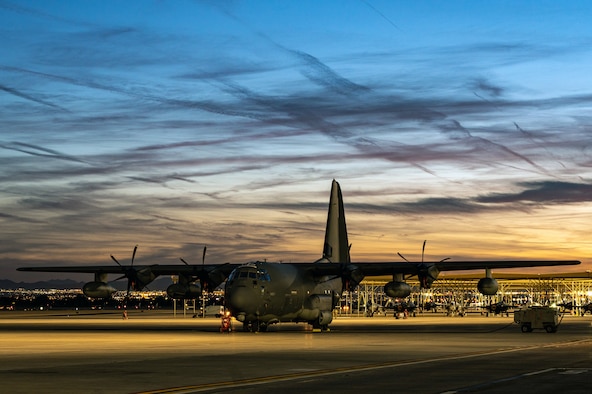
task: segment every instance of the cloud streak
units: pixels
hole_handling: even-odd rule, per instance
[[[211,261],[286,260],[314,260],[322,237],[329,184],[334,177],[342,183],[352,233],[364,239],[355,243],[361,251],[383,250],[373,242],[400,225],[404,243],[411,234],[449,240],[451,232],[466,235],[453,219],[485,223],[497,232],[478,241],[486,252],[500,245],[512,251],[513,235],[522,236],[522,230],[497,231],[509,227],[512,215],[536,221],[565,208],[557,225],[574,241],[581,237],[581,214],[589,204],[592,158],[587,110],[592,104],[592,91],[585,67],[591,54],[582,44],[592,33],[586,29],[573,35],[563,28],[570,18],[581,18],[567,4],[564,15],[547,14],[545,36],[534,36],[521,19],[520,4],[513,13],[496,16],[476,27],[474,10],[454,8],[455,21],[439,18],[437,12],[355,1],[347,14],[329,4],[306,3],[280,15],[266,5],[191,3],[179,5],[146,4],[142,15],[133,14],[130,7],[108,2],[67,5],[59,16],[46,5],[23,6],[0,1],[0,38],[7,54],[0,65],[0,117],[4,120],[0,146],[0,221],[2,225],[0,277],[14,277],[13,266],[37,263],[104,263],[110,253],[129,254],[130,246],[140,242],[144,263],[173,263],[207,245]],[[567,258],[581,258],[592,253],[576,242]],[[450,247],[464,247],[463,240],[450,240]],[[362,256],[377,258],[381,252],[368,252]]]

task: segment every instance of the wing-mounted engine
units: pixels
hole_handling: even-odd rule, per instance
[[[204,291],[212,291],[223,283],[227,278],[229,273],[228,264],[221,264],[221,265],[209,270],[203,272],[199,277],[202,287]]]
[[[127,279],[127,297],[129,297],[130,290],[137,291],[141,291],[158,276],[152,272],[152,266],[139,268],[134,267],[134,261],[138,246],[134,247],[130,265],[126,266],[122,265],[113,255],[110,256],[115,263],[121,268],[122,275],[113,281],[123,279]],[[84,285],[82,290],[85,295],[91,298],[108,298],[117,290],[107,283],[107,272],[95,272],[95,280]]]
[[[484,295],[494,295],[497,293],[499,286],[497,280],[492,277],[491,271],[488,267],[486,270],[486,277],[479,280],[477,287],[479,292]]]
[[[109,298],[113,293],[117,291],[116,289],[107,283],[107,273],[95,273],[95,280],[91,282],[85,284],[82,289],[84,295],[91,298]]]
[[[135,291],[139,291],[143,290],[146,286],[156,279],[156,275],[152,271],[151,267],[146,267],[135,271],[135,277],[131,274],[128,278],[131,282],[131,288]]]
[[[174,283],[167,287],[167,295],[172,298],[180,300],[185,299],[194,299],[199,298],[202,294],[202,288],[201,283],[191,283],[194,279],[185,275],[179,275],[179,279],[177,283]]]
[[[394,298],[404,298],[408,297],[411,293],[411,288],[409,284],[405,282],[403,274],[398,273],[393,275],[393,280],[384,285],[384,293],[388,296]]]
[[[130,290],[139,291],[143,290],[144,288],[156,278],[156,276],[152,271],[152,267],[145,267],[138,269],[134,267],[134,260],[138,246],[137,244],[134,248],[130,265],[128,266],[123,266],[112,254],[111,256],[112,260],[118,265],[120,266],[123,271],[123,275],[115,280],[119,280],[125,278],[128,280],[127,289],[127,296],[129,296]]]
[[[410,285],[405,282],[401,281],[392,281],[387,283],[384,287],[384,291],[387,296],[394,298],[404,298],[408,297],[411,293],[411,289]]]
[[[428,241],[424,240],[422,248],[421,263],[417,267],[417,275],[420,285],[421,289],[429,289],[437,278],[440,272],[436,265],[432,263],[424,263],[424,259],[426,243]],[[405,288],[400,283],[397,285],[394,278],[394,281],[388,283],[393,283],[393,287],[397,287],[401,289]],[[404,260],[410,262],[400,253],[396,253]],[[439,261],[442,262],[448,260],[448,257]],[[386,293],[386,286],[385,291]]]
[[[364,274],[360,268],[353,264],[343,264],[342,267],[343,289],[349,291],[353,291],[361,282],[364,278]]]
[[[199,286],[199,293],[211,291],[221,285],[226,279],[229,273],[228,264],[222,264],[215,267],[211,267],[206,268],[205,263],[205,259],[207,248],[208,247],[204,245],[202,257],[202,266],[190,265],[183,258],[179,258],[185,265],[194,267],[194,270],[186,277],[187,289],[193,293],[197,287],[191,288],[191,286]],[[191,284],[190,282],[194,282],[199,280],[199,284],[195,283]]]
[[[418,274],[417,274],[421,289],[427,289],[431,288],[432,284],[438,277],[440,271],[435,264],[422,263],[418,267]]]
[[[226,279],[226,274],[222,272],[217,268],[214,268],[209,270],[201,268],[196,268],[191,274],[187,276],[189,278],[179,282],[188,290],[193,292],[199,287],[199,293],[212,291],[222,283]],[[181,280],[184,277],[180,277]]]

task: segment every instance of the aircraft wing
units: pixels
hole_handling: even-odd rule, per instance
[[[41,272],[81,273],[94,273],[117,274],[122,274],[131,268],[138,271],[149,270],[156,275],[197,275],[204,272],[209,272],[214,270],[222,272],[228,275],[232,270],[241,264],[234,264],[224,263],[226,264],[184,265],[177,264],[175,265],[160,265],[162,264],[148,265],[120,266],[115,265],[73,266],[54,266],[32,267],[23,267],[17,268],[18,271]]]
[[[196,280],[200,281],[202,288],[214,289],[222,283],[239,264],[232,264],[226,263],[222,264],[180,265],[181,264],[172,265],[162,265],[158,264],[150,265],[131,265],[127,266],[117,265],[85,266],[57,266],[35,267],[26,267],[16,268],[20,271],[48,272],[71,273],[90,273],[95,275],[95,280],[86,284],[85,286],[96,290],[91,297],[104,297],[113,289],[107,289],[103,286],[107,281],[107,274],[117,274],[121,275],[118,279],[128,278],[128,287],[132,287],[135,290],[141,290],[144,288],[158,276],[167,275],[177,275],[185,278],[183,282],[188,282]]]
[[[348,265],[357,269],[365,276],[377,276],[393,274],[416,274],[420,268],[433,266],[440,271],[455,271],[485,269],[497,269],[554,266],[577,265],[582,263],[577,260],[491,260],[487,261],[468,261],[404,262],[353,262]],[[138,271],[149,269],[154,275],[198,275],[204,272],[216,271],[227,275],[242,264],[230,263],[223,264],[187,265],[163,265],[159,264],[151,265],[136,265],[132,268]],[[91,273],[124,274],[129,267],[113,265],[104,265],[100,266],[59,266],[25,267],[16,268],[19,271],[77,273]],[[316,275],[337,275],[343,270],[344,265],[336,263],[294,263],[294,265],[307,269]]]
[[[438,261],[410,262],[406,261],[390,262],[353,262],[350,264],[344,265],[337,263],[321,263],[303,264],[314,276],[333,275],[338,275],[350,266],[350,271],[354,270],[363,276],[380,276],[396,274],[411,275],[415,275],[429,267],[434,267],[438,272],[447,271],[457,271],[487,269],[500,269],[533,267],[554,266],[577,265],[582,263],[577,260],[490,260],[486,261]]]
[[[487,261],[448,261],[426,262],[371,262],[351,263],[360,269],[365,276],[377,276],[393,274],[416,274],[418,270],[424,267],[434,266],[440,271],[455,271],[485,269],[497,269],[535,267],[577,265],[582,263],[576,260],[491,260]]]
[[[107,265],[105,266],[54,266],[32,267],[21,267],[17,268],[17,271],[38,272],[50,272],[73,273],[107,273],[120,274],[124,272],[124,268],[119,266],[113,265]],[[141,269],[147,266],[135,266],[136,269]]]

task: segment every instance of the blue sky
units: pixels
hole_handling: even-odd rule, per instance
[[[208,263],[251,260],[312,261],[320,256],[331,179],[337,179],[343,188],[353,260],[397,260],[396,251],[418,259],[424,238],[428,240],[427,256],[436,259],[516,258],[581,259],[589,270],[592,263],[588,232],[592,194],[592,149],[590,108],[592,103],[590,2],[584,1],[225,1],[0,1],[0,166],[0,277],[28,281],[32,275],[13,271],[18,266],[52,264],[110,264],[109,253],[124,261],[138,243],[137,264],[177,263],[179,257],[200,263],[202,246],[208,245]]]

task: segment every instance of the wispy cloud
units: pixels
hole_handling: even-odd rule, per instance
[[[540,218],[546,211],[589,204],[592,152],[589,135],[592,95],[585,68],[590,54],[585,43],[592,34],[586,29],[573,35],[561,28],[564,18],[554,14],[543,38],[519,23],[520,11],[476,25],[471,9],[459,10],[453,21],[406,7],[355,1],[347,15],[327,4],[307,3],[281,15],[265,4],[194,2],[172,7],[150,2],[139,16],[118,3],[68,4],[58,16],[48,5],[26,6],[0,0],[0,38],[7,55],[2,58],[0,84],[2,131],[0,143],[0,238],[0,276],[10,276],[16,264],[59,262],[68,264],[104,262],[110,253],[129,253],[132,244],[142,243],[142,262],[176,262],[179,257],[197,253],[208,242],[211,261],[309,257],[317,252],[303,249],[322,237],[328,185],[333,177],[341,181],[349,214],[404,225],[404,234],[432,231],[448,238],[449,227],[438,228],[436,220],[456,216],[478,220],[484,216],[503,229],[506,218],[516,214]],[[379,238],[380,226],[359,219],[357,233],[367,233],[369,239]],[[503,238],[509,246],[512,235],[509,231]],[[494,242],[483,237],[483,249]],[[573,240],[580,234],[570,229]]]
[[[592,184],[573,183],[556,181],[546,181],[542,182],[524,183],[520,185],[527,189],[517,193],[497,193],[477,198],[477,201],[487,203],[511,203],[520,202],[542,204],[564,204],[588,202],[592,201]]]

